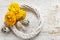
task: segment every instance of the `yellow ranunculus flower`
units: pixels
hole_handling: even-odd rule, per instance
[[[19,12],[20,9],[20,5],[19,4],[14,2],[15,3],[11,3],[8,8],[9,11],[12,11],[16,13]]]
[[[18,3],[12,3],[8,8],[9,12],[7,12],[7,14],[5,16],[5,23],[10,26],[12,26],[18,21],[24,20],[26,16],[26,11],[22,9],[20,9],[20,7]]]
[[[21,20],[25,19],[26,15],[26,11],[25,11],[21,9],[17,15],[16,13],[16,18],[17,20]]]
[[[5,15],[5,23],[9,26],[13,26],[16,22],[16,17],[14,13],[10,11],[6,13],[8,14]]]

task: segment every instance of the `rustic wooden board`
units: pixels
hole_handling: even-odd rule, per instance
[[[29,40],[60,40],[60,11],[59,13],[60,9],[60,0],[0,0],[0,30],[3,26],[4,18],[5,13],[7,12],[7,8],[10,3],[16,1],[14,2],[18,2],[22,4],[26,4],[30,6],[32,6],[38,9],[40,12],[42,18],[43,24],[41,33],[34,38]],[[11,33],[9,34],[5,34],[1,32],[1,29],[0,32],[0,40],[23,40],[16,37],[16,36]]]

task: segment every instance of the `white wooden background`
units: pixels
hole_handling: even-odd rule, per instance
[[[22,40],[24,39],[20,39],[16,37],[13,33],[5,34],[1,32],[1,28],[3,27],[4,17],[4,16],[7,11],[7,9],[8,5],[12,2],[17,2],[21,4],[26,4],[33,7],[37,8],[40,12],[42,19],[43,23],[41,33],[34,38],[29,40],[60,40],[60,0],[0,0],[0,40]]]

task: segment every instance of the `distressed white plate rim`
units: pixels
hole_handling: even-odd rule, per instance
[[[29,33],[24,33],[18,30],[15,26],[14,24],[14,28],[13,26],[11,29],[14,33],[16,35],[21,38],[25,39],[29,39],[32,38],[38,34],[41,30],[42,25],[42,21],[40,17],[40,14],[38,10],[34,8],[24,4],[25,5],[21,5],[22,8],[26,8],[31,11],[35,12],[38,18],[38,26],[33,32]]]

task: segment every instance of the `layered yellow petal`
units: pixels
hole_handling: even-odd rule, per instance
[[[21,20],[25,19],[26,15],[26,11],[25,11],[21,9],[19,13],[17,15],[16,13],[16,18],[17,20]]]
[[[10,26],[13,26],[16,22],[16,17],[14,13],[10,11],[6,13],[8,14],[5,15],[5,23]]]
[[[8,8],[9,11],[12,11],[16,13],[20,10],[20,5],[17,3],[11,3]]]

